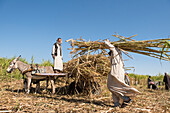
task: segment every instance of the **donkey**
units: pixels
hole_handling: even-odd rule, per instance
[[[32,75],[31,72],[29,72],[23,73],[27,70],[31,68],[32,67],[28,64],[24,63],[21,61],[19,61],[19,59],[21,56],[20,54],[20,56],[16,58],[12,61],[10,63],[8,69],[7,67],[7,72],[10,73],[14,70],[12,69],[17,69],[23,74],[21,75],[25,75],[26,77],[26,81],[28,82],[24,82],[27,84],[24,84],[24,86],[26,93],[29,93],[30,92],[30,88],[31,82],[35,82],[37,83],[36,86],[36,90],[37,92],[39,88],[40,90],[40,85],[39,81],[46,80],[47,80],[46,89],[48,86],[48,80],[47,76],[40,76]],[[39,68],[45,68],[45,71],[48,73],[54,73],[53,68],[52,66],[39,66]],[[49,79],[50,79],[52,90],[53,95],[55,92],[54,77],[50,77]]]

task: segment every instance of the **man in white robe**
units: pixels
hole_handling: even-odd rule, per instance
[[[57,73],[64,71],[63,70],[63,62],[62,49],[61,45],[62,43],[62,39],[60,38],[58,38],[56,43],[54,43],[52,50],[52,55],[54,62],[53,60],[54,64],[54,72]]]
[[[134,96],[138,93],[141,93],[136,89],[131,87],[125,83],[124,78],[124,73],[125,73],[124,69],[124,65],[121,53],[121,51],[110,43],[107,39],[105,42],[105,43],[109,48],[110,49],[111,61],[111,71],[108,77],[107,84],[108,89],[109,89],[112,94],[112,97],[114,102],[114,106],[116,107],[123,104],[125,103],[123,102],[127,103],[131,101],[130,97],[133,96]]]

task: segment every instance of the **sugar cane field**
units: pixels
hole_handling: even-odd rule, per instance
[[[166,113],[170,112],[170,92],[165,90],[163,80],[163,74],[159,74],[159,76],[152,76],[152,79],[156,82],[160,82],[157,90],[149,89],[147,87],[147,79],[149,75],[140,75],[129,73],[130,83],[131,86],[139,90],[141,93],[135,97],[134,97],[132,102],[125,107],[114,107],[112,96],[110,92],[107,88],[107,76],[110,71],[110,62],[109,57],[103,54],[92,54],[94,55],[84,53],[79,57],[74,58],[68,62],[64,63],[64,72],[68,73],[72,72],[72,77],[66,77],[58,78],[55,83],[56,89],[56,93],[51,95],[51,89],[50,85],[45,91],[46,83],[45,81],[40,82],[40,93],[35,93],[35,84],[32,84],[31,93],[27,95],[24,91],[24,86],[22,76],[18,70],[16,70],[12,73],[7,73],[6,70],[9,64],[14,58],[9,59],[5,58],[0,59],[0,94],[0,111],[9,112],[36,112],[55,113],[60,112],[58,113],[72,112],[76,113],[81,112],[87,112],[106,113],[106,112],[110,113],[115,112],[134,113],[138,112],[155,113],[165,112]],[[49,61],[43,61],[43,63],[38,65],[47,66],[52,66],[53,64]],[[21,58],[20,61],[27,63],[25,59]],[[161,59],[167,59],[166,55]],[[87,49],[87,53],[89,53],[88,48]],[[97,86],[95,85],[97,82]]]

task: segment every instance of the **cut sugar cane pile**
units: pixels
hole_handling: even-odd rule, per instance
[[[112,36],[119,38],[120,40],[112,42],[110,43],[112,44],[116,47],[118,48],[124,53],[129,56],[127,52],[131,52],[139,54],[146,55],[151,57],[158,58],[162,60],[166,60],[168,61],[170,60],[169,55],[170,55],[169,53],[170,51],[168,51],[170,46],[170,38],[160,39],[151,40],[137,41],[130,39],[135,36],[137,35],[132,36],[127,38],[128,37],[125,37],[121,36],[117,34]],[[67,40],[68,43],[69,41],[72,47],[71,50],[72,48],[71,54],[74,54],[74,56],[82,55],[100,50],[102,54],[106,54],[106,49],[108,49],[108,47],[104,42],[100,40],[96,41],[89,41],[87,42],[80,38],[80,39],[75,40],[71,39]]]
[[[100,54],[96,55],[84,55],[75,59],[73,59],[70,61],[64,64],[64,68],[65,72],[70,74],[73,82],[71,83],[70,84],[67,90],[68,92],[73,94],[75,93],[80,94],[78,93],[88,94],[95,93],[100,90],[100,85],[97,83],[102,80],[99,79],[101,79],[100,76],[107,76],[110,71],[110,63],[109,58],[103,55]]]

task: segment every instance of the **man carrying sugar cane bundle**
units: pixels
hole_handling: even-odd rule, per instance
[[[111,61],[111,71],[108,77],[107,82],[107,86],[111,93],[112,93],[112,97],[114,102],[114,106],[116,107],[120,105],[124,105],[125,103],[129,103],[131,101],[130,97],[133,96],[134,96],[138,93],[140,93],[137,89],[133,88],[125,83],[124,78],[124,65],[121,53],[121,51],[110,43],[108,40],[105,40],[105,44],[109,47],[110,51]]]
[[[137,35],[134,35],[130,37],[124,37],[117,34],[112,36],[119,38],[120,40],[112,42],[105,40],[105,42],[99,40],[95,41],[90,41],[86,42],[81,38],[76,40],[70,39],[66,41],[71,43],[72,49],[71,54],[76,54],[73,56],[77,56],[79,55],[81,56],[85,54],[89,54],[98,50],[102,50],[100,54],[105,54],[106,50],[106,49],[110,49],[111,61],[111,71],[108,77],[108,81],[107,85],[112,94],[115,106],[117,106],[121,105],[126,102],[130,102],[132,96],[135,96],[139,91],[126,84],[124,80],[124,66],[122,57],[121,52],[124,52],[127,56],[131,57],[125,51],[143,55],[148,56],[153,58],[157,58],[161,60],[170,61],[170,50],[169,52],[170,44],[170,38],[157,39],[151,40],[136,41],[132,39],[131,38]]]

